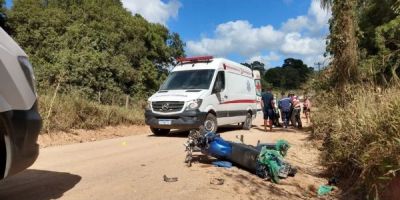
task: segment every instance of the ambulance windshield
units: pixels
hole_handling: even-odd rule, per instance
[[[209,89],[214,73],[215,70],[207,69],[203,70],[195,70],[179,71],[171,72],[167,79],[161,87],[160,90],[175,90],[196,89]]]

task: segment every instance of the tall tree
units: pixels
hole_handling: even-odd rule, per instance
[[[375,82],[386,86],[390,85],[390,83],[399,82],[400,70],[400,9],[400,1],[396,0],[387,0],[383,1],[379,0],[363,0],[363,3],[359,5],[359,10],[358,14],[360,34],[359,39],[359,46],[361,53],[361,58],[364,61],[360,64],[365,72],[366,71],[364,76],[370,79],[373,78]]]
[[[142,97],[156,91],[166,74],[160,70],[160,66],[167,66],[171,64],[174,57],[178,57],[184,54],[183,43],[177,33],[172,33],[163,25],[150,23],[139,15],[133,15],[123,7],[120,0],[14,0],[14,7],[8,11],[12,35],[30,56],[34,66],[40,91],[44,91],[58,83],[62,83],[62,91],[71,89],[83,91],[90,98],[96,98],[99,93],[107,93],[111,95],[126,94]]]
[[[313,68],[309,67],[305,64],[304,64],[302,60],[298,59],[290,58],[286,58],[284,62],[281,67],[277,67],[273,68],[267,70],[264,76],[265,81],[270,83],[274,87],[288,89],[298,89],[301,85],[305,83],[313,72]]]
[[[321,0],[321,6],[326,9],[332,8],[332,18],[330,21],[330,29],[329,42],[327,50],[333,57],[331,65],[333,66],[332,80],[336,87],[342,90],[347,83],[355,82],[359,82],[358,57],[358,45],[356,33],[357,25],[355,9],[357,4],[357,0]]]
[[[264,75],[266,71],[265,66],[265,64],[259,61],[254,61],[251,63],[242,63],[240,64],[244,65],[249,68],[253,70],[257,70],[260,71],[261,75]]]

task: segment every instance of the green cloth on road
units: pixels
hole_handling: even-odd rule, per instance
[[[318,194],[318,196],[322,196],[327,194],[331,192],[333,190],[333,186],[325,185],[323,185],[319,187],[317,192]]]
[[[285,140],[279,140],[277,142],[276,141],[275,150],[279,151],[282,156],[285,157],[287,153],[287,152],[290,147],[289,143]]]
[[[275,146],[275,150],[271,149],[267,149],[264,145],[264,148],[263,146],[260,153],[258,159],[260,163],[266,165],[268,168],[268,172],[271,178],[274,183],[278,183],[279,181],[279,173],[283,163],[283,157],[287,154],[287,150],[288,150],[290,146],[287,141],[283,140],[278,140]]]
[[[259,155],[259,159],[258,157],[260,163],[266,165],[268,169],[268,173],[270,176],[273,182],[278,183],[279,181],[279,171],[281,166],[280,164],[280,160],[283,159],[283,158],[279,152],[279,151],[267,149],[266,147],[262,147],[261,152]]]

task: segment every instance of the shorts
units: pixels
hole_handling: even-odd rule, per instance
[[[264,120],[269,120],[267,119],[272,120],[274,119],[274,117],[275,113],[274,113],[273,109],[266,109],[268,110],[264,110],[263,114],[264,112]]]
[[[310,112],[310,108],[304,107],[303,108],[303,113]]]

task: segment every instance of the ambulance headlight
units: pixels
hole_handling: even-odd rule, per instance
[[[201,106],[202,100],[203,99],[194,99],[196,100],[189,101],[187,105],[188,105],[186,109],[189,110],[193,110],[197,109]]]
[[[20,57],[19,55],[18,60],[21,66],[22,70],[29,85],[31,89],[35,94],[37,97],[37,92],[35,82],[35,77],[33,72],[33,68],[27,57],[21,56]]]
[[[147,110],[151,110],[151,101],[147,101],[146,108]]]

